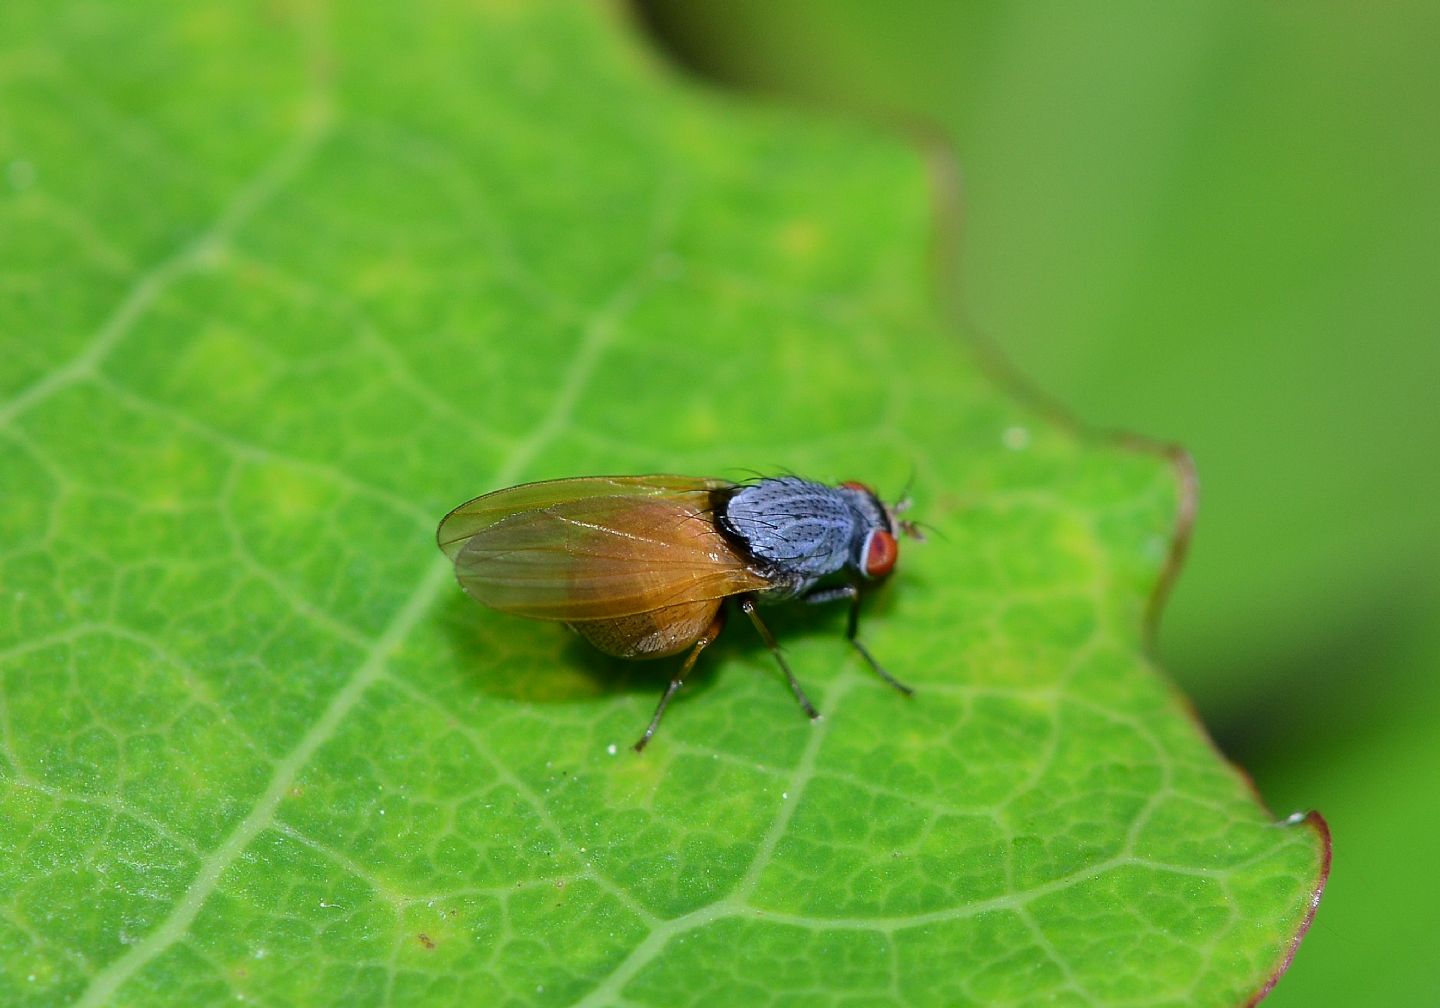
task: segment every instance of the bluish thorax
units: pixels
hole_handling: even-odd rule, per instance
[[[805,591],[820,579],[848,567],[858,567],[867,537],[874,528],[888,528],[887,518],[869,493],[848,487],[833,487],[790,476],[767,479],[737,489],[717,516],[718,526],[758,561],[770,568],[777,584],[768,594],[784,598]]]

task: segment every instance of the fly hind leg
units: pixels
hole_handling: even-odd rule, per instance
[[[678,671],[666,687],[649,724],[643,735],[633,746],[634,751],[641,752],[652,738],[671,699],[681,686],[695,664],[701,652],[718,637],[724,625],[724,611],[722,607],[716,614],[710,625],[695,642]]]
[[[804,601],[810,604],[821,604],[847,598],[850,602],[847,626],[846,638],[879,677],[905,696],[913,696],[914,692],[912,688],[896,679],[883,668],[858,638],[858,623],[861,599],[861,592],[854,583],[839,586],[822,588],[812,591],[804,596]]]

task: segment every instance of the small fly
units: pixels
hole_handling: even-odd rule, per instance
[[[668,705],[701,653],[723,630],[725,600],[734,597],[778,663],[804,713],[814,720],[818,715],[757,611],[757,602],[798,600],[813,604],[848,600],[847,639],[880,678],[907,696],[913,691],[884,670],[856,636],[863,585],[889,576],[898,559],[898,534],[920,538],[913,523],[897,520],[908,502],[887,507],[868,486],[854,481],[831,486],[787,475],[744,483],[671,475],[620,477],[582,477],[525,484],[486,494],[456,508],[439,524],[437,544],[453,560],[461,587],[481,603],[508,614],[567,623],[602,652],[628,659],[662,658],[690,650],[662,695],[650,723],[634,747],[639,752],[652,738]]]

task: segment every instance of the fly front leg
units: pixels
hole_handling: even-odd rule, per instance
[[[723,607],[717,613],[711,624],[696,641],[681,666],[664,691],[651,720],[643,735],[633,746],[634,751],[639,752],[643,750],[654,734],[671,699],[681,686],[695,664],[701,652],[718,637],[724,625],[724,612]]]
[[[755,628],[781,668],[797,700],[805,714],[812,720],[818,719],[819,715],[788,666],[774,637],[760,618],[754,599],[748,595],[742,595],[739,600],[740,607],[750,619]]]
[[[804,595],[803,600],[810,604],[822,604],[843,599],[850,600],[846,638],[880,678],[906,696],[913,696],[914,690],[891,675],[881,666],[857,637],[861,595],[859,587],[852,583],[838,586],[817,588]]]

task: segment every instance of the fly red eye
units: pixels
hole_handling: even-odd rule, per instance
[[[898,558],[898,544],[893,535],[886,530],[875,530],[868,536],[862,557],[862,570],[868,578],[879,578],[891,572]]]

